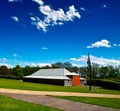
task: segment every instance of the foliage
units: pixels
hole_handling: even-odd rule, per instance
[[[94,79],[96,80],[92,80],[92,85],[94,86],[98,86],[103,88],[106,89],[119,90],[120,90],[120,82],[116,82],[111,80],[99,79]],[[89,82],[88,83],[89,85]]]
[[[120,109],[120,99],[114,98],[103,98],[89,97],[78,97],[64,96],[55,96],[55,97],[69,100],[80,102],[91,104],[103,106],[107,107],[118,108]]]
[[[27,102],[23,102],[25,101],[18,100],[3,96],[0,96],[0,110],[3,111],[63,111],[55,108],[53,108],[41,105],[34,104]]]
[[[39,70],[41,68],[39,67],[35,67],[25,66],[23,69],[22,67],[23,71],[23,75],[26,76],[31,74]]]
[[[19,77],[20,79],[23,75],[23,70],[22,69],[18,64],[17,66],[13,68],[12,74],[15,76]]]
[[[63,62],[58,62],[53,64],[52,63],[52,68],[71,68],[72,66],[72,64],[68,62],[62,63]]]
[[[45,91],[51,91],[66,92],[76,92],[80,93],[78,92],[89,93],[95,93],[102,94],[100,93],[107,94],[120,94],[120,91],[113,90],[109,90],[103,89],[99,87],[92,87],[92,92],[89,92],[89,90],[88,86],[66,86],[68,87],[62,86],[50,85],[44,84],[34,83],[22,82],[19,80],[3,79],[1,77],[0,82],[0,88],[5,88],[14,89],[29,90]]]
[[[1,66],[0,67],[0,75],[9,75],[10,74],[10,70],[6,67],[8,66],[3,65]]]
[[[81,67],[79,68],[79,72],[81,76],[82,77],[83,77],[87,78],[88,74],[88,70],[87,67]]]
[[[119,67],[114,67],[110,65],[106,66],[100,66],[97,64],[92,64],[92,74],[93,78],[107,78],[112,77],[112,78],[120,76],[120,71]]]
[[[57,62],[53,64],[50,65],[52,66],[46,66],[48,65],[40,67],[39,66],[33,67],[28,66],[22,67],[21,67],[18,65],[12,68],[7,68],[7,66],[0,66],[0,76],[1,74],[3,78],[3,75],[5,78],[7,74],[9,77],[12,76],[16,76],[17,78],[21,78],[23,76],[29,75],[39,70],[39,69],[43,69],[58,68],[65,68],[71,72],[79,73],[81,77],[89,78],[88,69],[88,67],[80,67],[80,68],[76,66],[73,66],[71,63],[67,62]],[[120,78],[120,65],[117,67],[109,66],[111,65],[105,66],[101,66],[98,64],[92,63],[92,78],[104,78],[102,79],[107,78]]]

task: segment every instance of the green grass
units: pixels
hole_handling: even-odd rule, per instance
[[[0,77],[0,88],[18,89],[24,90],[28,90],[43,91],[51,91],[74,92],[90,93],[105,94],[120,94],[120,91],[112,90],[108,90],[97,87],[92,87],[92,92],[89,92],[88,87],[86,86],[77,86],[79,87],[71,86],[66,87],[62,86],[50,85],[45,84],[35,83],[22,82],[18,80],[2,79]],[[24,111],[25,108],[25,111],[57,111],[56,109],[48,110],[48,107],[37,105],[30,103],[25,102],[1,96],[0,97],[0,107],[1,111]],[[86,103],[99,105],[104,106],[118,108],[120,108],[120,99],[102,98],[98,98],[82,97],[60,97],[62,98],[71,100],[75,101],[84,102]],[[46,109],[43,109],[44,108]]]
[[[27,102],[23,102],[25,101],[18,100],[3,96],[0,96],[0,111],[63,111],[55,108],[51,108],[46,106],[34,104]]]
[[[112,98],[100,98],[86,97],[76,97],[62,96],[55,96],[55,97],[69,100],[80,102],[91,104],[102,106],[116,108],[120,109],[120,99]]]
[[[114,79],[100,79],[103,81],[111,82],[115,83],[120,84],[120,82],[118,82],[118,80],[117,80],[113,78]],[[119,81],[120,81],[120,80],[119,80]]]
[[[66,86],[68,87],[63,86],[49,85],[45,84],[35,83],[22,82],[18,80],[16,80],[4,79],[0,78],[0,88],[5,88],[14,89],[29,90],[44,91],[57,91],[61,92],[59,91],[66,92],[76,92],[89,93],[89,89],[88,91],[89,88],[86,86],[75,86],[77,87],[73,86]],[[107,94],[120,94],[120,91],[112,90],[108,90],[97,87],[92,87],[92,92],[90,93],[95,93],[102,94],[100,93]]]

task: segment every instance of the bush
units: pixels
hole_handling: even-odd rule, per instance
[[[15,76],[11,75],[0,75],[0,78],[13,79],[19,80],[19,78]]]
[[[120,90],[120,83],[118,82],[116,82],[108,80],[102,80],[98,79],[100,80],[92,80],[91,84],[93,85],[91,86],[98,86],[103,88],[106,89],[119,90]],[[89,82],[88,80],[88,84],[89,86]]]

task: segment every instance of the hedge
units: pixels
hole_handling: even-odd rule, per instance
[[[106,89],[119,90],[120,90],[120,82],[116,82],[107,80],[92,80],[91,82],[92,86],[98,86],[103,88]],[[89,81],[87,83],[89,86]]]

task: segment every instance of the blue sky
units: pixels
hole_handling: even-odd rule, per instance
[[[56,1],[48,0],[4,0],[0,0],[0,60],[0,65],[6,65],[9,67],[13,67],[17,64],[23,66],[27,65],[34,66],[38,65],[40,66],[49,65],[58,61],[63,62],[67,61],[77,66],[85,66],[87,59],[87,53],[90,52],[91,58],[91,62],[97,63],[103,65],[112,65],[116,66],[120,64],[120,52],[119,54],[120,46],[120,16],[119,9],[120,11],[119,3],[120,5],[120,0],[61,0],[54,0]]]

